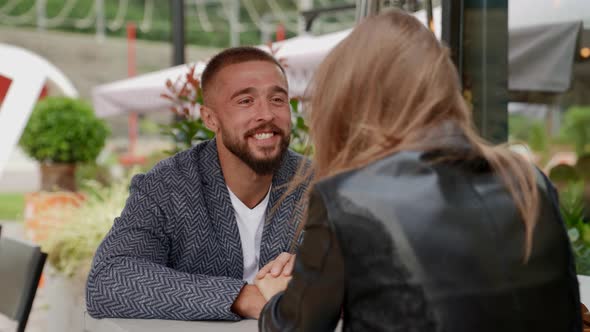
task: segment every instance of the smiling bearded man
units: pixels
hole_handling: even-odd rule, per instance
[[[243,47],[225,50],[211,59],[202,75],[204,102],[201,112],[202,120],[216,135],[215,139],[201,143],[157,164],[151,171],[133,177],[126,206],[97,250],[87,283],[87,308],[90,315],[97,318],[109,317],[190,320],[236,320],[242,317],[257,318],[265,302],[253,281],[258,270],[289,249],[301,215],[302,198],[307,182],[285,197],[283,196],[298,167],[305,164],[302,157],[288,150],[291,120],[287,81],[283,68],[272,56],[256,48]]]

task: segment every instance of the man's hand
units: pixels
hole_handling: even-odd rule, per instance
[[[275,295],[280,292],[286,289],[288,284],[292,277],[290,276],[279,275],[278,277],[274,277],[268,273],[264,278],[255,280],[255,284],[258,288],[266,300],[267,301]]]
[[[256,279],[263,279],[266,275],[270,273],[273,277],[277,277],[282,274],[283,276],[288,277],[292,274],[296,255],[283,252],[275,259],[264,266],[256,275]]]
[[[245,285],[240,292],[238,296],[231,307],[231,311],[245,318],[251,318],[258,319],[260,315],[262,309],[267,302],[259,290],[257,286],[253,285]]]

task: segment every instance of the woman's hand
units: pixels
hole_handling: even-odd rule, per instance
[[[265,265],[256,275],[256,279],[263,279],[268,273],[274,277],[278,277],[280,275],[287,277],[291,276],[293,269],[296,255],[285,252],[283,252],[276,258]]]
[[[262,279],[256,278],[255,280],[255,284],[258,288],[264,297],[268,301],[275,295],[280,292],[285,290],[288,284],[292,277],[290,276],[279,275],[278,277],[274,277],[270,274],[266,274]]]

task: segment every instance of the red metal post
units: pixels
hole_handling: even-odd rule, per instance
[[[136,164],[141,164],[145,162],[145,158],[141,156],[137,156],[135,152],[138,138],[138,116],[136,112],[133,111],[128,114],[128,138],[129,142],[127,154],[119,158],[120,163],[125,166],[130,166]],[[127,52],[128,72],[128,76],[132,77],[136,75],[136,24],[130,21],[127,25]]]
[[[136,24],[130,21],[127,25],[127,43],[128,76],[132,77],[136,75],[136,50],[135,46],[136,38]],[[128,152],[131,159],[135,154],[135,150],[137,142],[138,131],[137,126],[137,112],[131,112],[128,117],[128,127],[129,143]]]
[[[280,23],[277,27],[276,30],[276,41],[281,41],[285,40],[286,36],[286,33],[284,25]]]

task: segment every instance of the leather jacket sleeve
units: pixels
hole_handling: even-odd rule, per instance
[[[307,221],[305,228],[305,236],[297,254],[293,277],[285,291],[274,296],[265,306],[260,317],[259,326],[259,331],[321,331],[334,330],[340,318],[344,295],[344,263],[337,237],[329,220],[327,212],[320,194],[314,191],[311,195]]]

